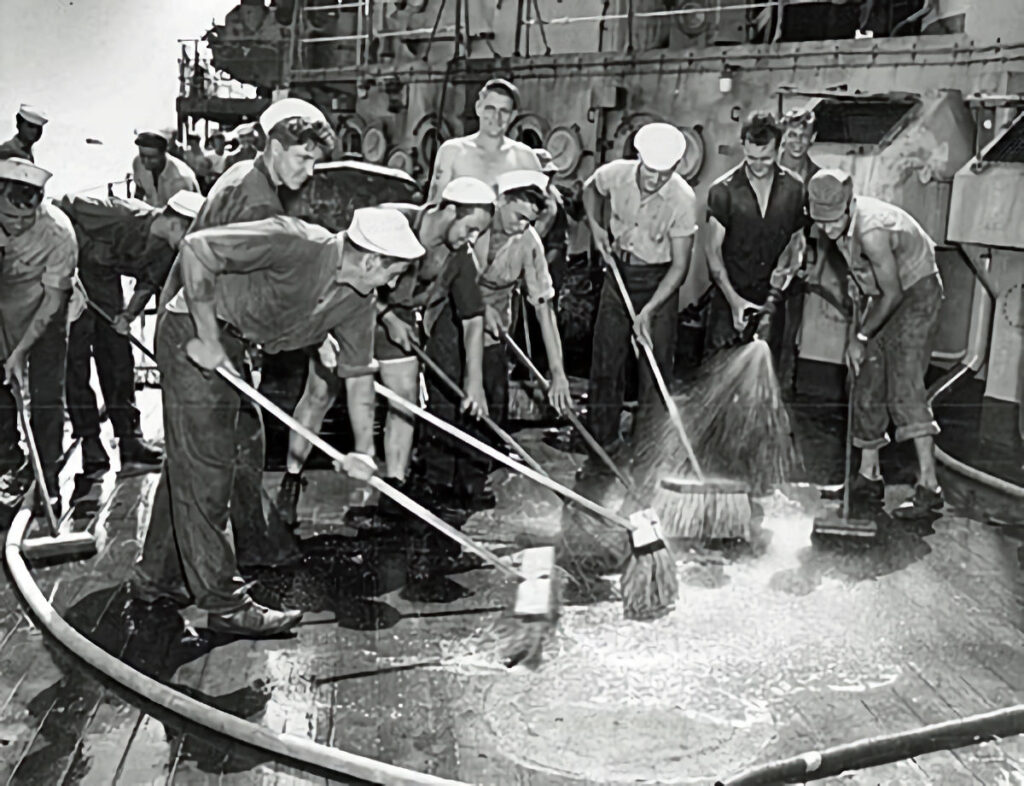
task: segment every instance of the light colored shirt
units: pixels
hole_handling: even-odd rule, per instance
[[[935,244],[918,222],[908,213],[897,206],[881,200],[864,196],[856,196],[852,204],[850,225],[844,236],[837,241],[837,245],[849,265],[850,271],[862,292],[869,296],[876,296],[881,294],[871,261],[864,256],[861,249],[864,236],[870,231],[881,230],[888,233],[892,252],[896,262],[900,285],[904,292],[923,279],[939,273],[935,255]]]
[[[226,151],[220,154],[211,149],[206,155],[210,168],[210,172],[215,175],[220,175],[226,170],[227,166],[228,155]]]
[[[218,263],[220,270],[215,286],[216,316],[236,329],[245,339],[261,345],[270,354],[321,344],[329,332],[341,345],[337,371],[339,377],[359,376],[374,370],[373,347],[377,311],[375,294],[363,295],[340,279],[344,233],[337,235],[324,228],[293,217],[279,216],[273,218],[206,229],[189,234],[183,242],[182,253],[194,253],[202,264]],[[166,306],[170,313],[189,313],[182,290]]]
[[[200,193],[200,189],[195,173],[185,162],[167,153],[166,163],[155,183],[153,173],[143,167],[141,160],[137,155],[132,163],[133,178],[137,186],[143,193],[142,200],[151,205],[164,208],[171,196],[179,191],[184,190]]]
[[[508,330],[511,324],[512,312],[512,293],[518,283],[523,282],[527,301],[535,307],[554,299],[555,292],[542,241],[534,228],[530,227],[525,232],[508,236],[503,239],[492,230],[492,241],[498,247],[492,259],[481,273],[478,279],[484,304],[492,307],[498,312],[503,329]],[[485,345],[490,346],[500,342],[500,338],[485,333]]]
[[[74,229],[69,218],[47,199],[38,207],[38,216],[33,226],[21,235],[7,238],[0,230],[0,352],[4,358],[20,341],[41,302],[46,288],[67,291],[71,289],[71,284],[78,257],[78,245]]]
[[[637,181],[639,162],[634,160],[617,160],[600,166],[587,181],[587,185],[593,184],[599,194],[610,201],[610,220],[608,229],[612,237],[616,251],[632,256],[635,263],[664,264],[672,262],[671,240],[692,236],[697,231],[698,213],[697,199],[692,188],[676,173],[654,194],[642,194]]]

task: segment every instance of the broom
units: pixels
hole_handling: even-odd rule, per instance
[[[726,479],[709,479],[702,470],[683,424],[680,413],[668,388],[649,343],[644,337],[637,337],[636,342],[641,347],[672,424],[676,431],[695,479],[676,477],[663,478],[652,490],[652,506],[661,513],[661,519],[667,522],[666,530],[671,537],[692,538],[696,537],[749,539],[751,515],[748,486],[743,482]],[[614,258],[605,258],[631,322],[635,324],[636,313]]]
[[[51,504],[42,466],[19,382],[15,376],[11,381],[10,388],[17,407],[19,418],[28,448],[29,456],[35,479],[36,492],[42,503],[49,532],[49,536],[40,536],[24,539],[20,545],[21,553],[28,559],[46,560],[75,559],[87,558],[95,554],[97,550],[94,536],[87,532],[69,532],[61,533],[58,520]]]
[[[506,666],[524,662],[532,664],[538,661],[546,638],[553,629],[558,617],[557,576],[554,566],[554,550],[551,546],[528,549],[523,552],[521,569],[517,571],[495,554],[444,521],[414,500],[375,475],[367,481],[370,486],[426,523],[497,569],[504,575],[518,582],[515,604],[511,616],[503,627],[504,644],[501,648]],[[228,368],[219,365],[216,372],[243,395],[261,407],[336,462],[342,462],[345,455],[304,426]],[[399,401],[405,401],[395,394]]]
[[[630,619],[649,614],[655,605],[648,599],[656,597],[668,607],[679,597],[674,556],[662,538],[640,545],[630,534],[631,547],[621,580],[625,616]],[[604,463],[623,485],[634,502],[641,510],[644,506],[639,491],[627,474],[623,472],[581,421],[571,407],[564,414],[592,452]],[[502,330],[501,335],[516,358],[541,387],[545,394],[549,392],[551,384],[533,362],[529,356],[512,338],[507,331]],[[653,518],[650,522],[657,533],[660,524],[652,510]]]
[[[544,474],[523,465],[478,439],[468,434],[400,396],[381,384],[374,382],[377,393],[410,414],[419,418],[490,457],[494,460],[534,481],[564,498],[628,532],[631,540],[632,551],[623,576],[622,589],[625,617],[632,619],[653,619],[670,611],[678,597],[678,585],[673,558],[665,546],[660,530],[657,513],[649,508],[631,514],[628,519],[560,484]]]

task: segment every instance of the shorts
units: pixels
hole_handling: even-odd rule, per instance
[[[374,341],[374,356],[378,363],[391,363],[407,361],[416,358],[414,354],[404,349],[392,341],[382,322],[378,319]],[[415,325],[416,313],[411,309],[396,307],[391,309],[391,313],[395,314],[408,324]]]

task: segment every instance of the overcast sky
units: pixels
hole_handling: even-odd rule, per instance
[[[128,172],[134,151],[133,128],[169,128],[175,125],[174,103],[178,90],[179,38],[200,38],[215,20],[220,22],[238,0],[0,0],[0,137],[5,140],[14,134],[14,116],[20,103],[33,103],[44,109],[51,119],[34,151],[37,163],[55,172],[47,191],[52,195],[84,189],[121,178]],[[103,145],[86,145],[86,137],[101,140]]]

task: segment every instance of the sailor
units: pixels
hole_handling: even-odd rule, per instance
[[[554,291],[540,238],[533,226],[546,203],[547,176],[535,170],[517,170],[500,175],[489,255],[478,278],[485,306],[485,328],[483,366],[484,388],[489,416],[500,424],[506,419],[509,377],[507,345],[500,334],[509,330],[512,318],[513,290],[521,285],[539,321],[551,377],[550,403],[559,413],[572,405],[568,381],[563,367],[561,342],[552,306]],[[495,494],[486,485],[491,462],[436,429],[426,432],[423,447],[423,481],[420,488],[425,498],[439,501],[441,513],[457,522],[473,511],[495,507]],[[461,371],[459,326],[454,311],[447,306],[437,318],[427,345],[427,352],[449,376],[458,379]],[[460,405],[444,386],[427,374],[430,408],[448,422],[458,422]],[[487,441],[493,441],[493,435],[472,421],[464,423],[466,430]]]
[[[791,396],[796,392],[796,370],[799,337],[803,316],[805,288],[805,280],[816,272],[819,255],[816,242],[812,232],[812,225],[809,221],[804,232],[806,244],[804,266],[799,272],[787,291],[785,302],[785,319],[780,360],[779,376],[784,395]],[[780,147],[779,160],[780,165],[798,175],[806,186],[810,179],[820,168],[809,155],[809,150],[815,139],[815,116],[813,110],[802,108],[793,108],[779,120],[783,133]]]
[[[210,174],[210,162],[201,146],[201,138],[198,133],[192,132],[187,134],[187,139],[188,147],[184,152],[184,161],[191,168],[195,175],[201,186],[208,181]],[[203,192],[209,189],[203,188]]]
[[[238,150],[228,156],[227,161],[228,168],[239,162],[252,160],[256,158],[260,151],[257,145],[258,141],[258,134],[255,123],[247,123],[237,127],[234,132],[239,144]]]
[[[17,410],[10,386],[15,379],[23,393],[31,399],[31,424],[42,465],[48,493],[59,512],[57,477],[62,450],[67,302],[79,250],[70,220],[42,194],[51,173],[24,159],[13,158],[0,161],[0,336],[0,356],[4,363],[4,384],[0,389],[0,472],[19,468],[25,459],[19,446]]]
[[[861,452],[859,473],[849,480],[854,516],[867,515],[881,507],[884,485],[879,462],[880,449],[889,443],[888,426],[894,423],[896,441],[913,440],[919,470],[913,496],[894,511],[895,516],[908,519],[933,517],[945,502],[936,474],[934,439],[940,430],[927,399],[924,378],[930,358],[930,342],[936,328],[943,292],[933,241],[915,219],[902,209],[881,200],[853,194],[851,175],[836,169],[822,169],[811,178],[808,188],[810,214],[820,231],[836,243],[856,287],[856,298],[864,303],[858,320],[850,325],[844,359],[854,376],[852,442]]]
[[[804,184],[798,176],[780,166],[777,161],[782,132],[771,112],[754,112],[741,126],[741,139],[744,161],[717,179],[708,191],[708,231],[706,237],[708,268],[716,287],[711,299],[705,345],[713,352],[734,343],[745,327],[748,317],[764,303],[769,293],[771,275],[780,263],[787,268],[802,263],[805,229],[807,225]],[[784,331],[785,313],[781,308],[775,317],[768,341],[778,371]]]
[[[333,150],[335,137],[322,112],[311,103],[295,98],[285,98],[269,106],[262,114],[259,121],[268,138],[267,148],[253,159],[234,164],[216,181],[192,226],[193,231],[239,222],[253,221],[286,214],[280,194],[299,188],[312,174],[314,165]],[[289,529],[268,521],[262,503],[260,482],[265,458],[265,442],[257,410],[243,403],[239,416],[238,434],[248,434],[248,439],[240,439],[241,450],[237,462],[231,512],[239,564],[244,567],[280,566],[297,561],[301,556],[296,539]],[[372,453],[374,398],[371,377],[358,386],[359,394],[349,399],[359,449]],[[174,264],[160,299],[160,309],[179,291],[181,284],[179,265]]]
[[[164,599],[187,604],[191,599],[210,614],[208,625],[215,631],[255,637],[275,635],[293,627],[302,618],[299,611],[269,609],[253,602],[239,573],[228,519],[239,452],[251,435],[239,432],[240,395],[214,371],[225,364],[249,379],[248,344],[261,345],[266,352],[290,351],[317,344],[331,333],[338,343],[337,373],[342,376],[365,375],[372,369],[377,287],[390,286],[424,251],[401,212],[365,207],[355,211],[349,229],[338,234],[296,218],[283,216],[189,233],[181,245],[179,259],[184,285],[157,320],[156,353],[162,381],[166,456],[141,557],[135,567],[130,585],[133,598],[149,604]],[[367,480],[377,468],[370,456],[349,453],[339,468],[357,479]]]
[[[601,166],[584,185],[583,202],[596,249],[607,264],[617,264],[636,312],[636,321],[631,325],[617,285],[607,273],[601,292],[594,332],[589,393],[589,416],[592,433],[602,446],[612,451],[621,447],[620,416],[623,403],[626,361],[632,333],[650,343],[662,373],[671,380],[677,324],[677,290],[687,276],[697,223],[696,198],[692,189],[675,171],[685,152],[686,142],[680,130],[666,123],[650,123],[638,129],[633,142],[640,160],[617,160]],[[642,359],[639,363],[640,416],[647,417],[659,396],[648,367]],[[583,472],[604,473],[602,466],[592,455]],[[610,222],[605,226],[603,216],[606,201],[610,207]]]
[[[207,152],[206,156],[209,163],[209,180],[207,191],[217,179],[221,175],[226,171],[227,165],[228,155],[226,151],[226,141],[224,133],[218,130],[211,133],[209,139],[212,149]]]
[[[0,160],[11,158],[20,158],[34,163],[32,148],[42,137],[44,127],[48,121],[48,117],[40,110],[28,104],[22,104],[15,117],[16,125],[16,135],[0,145]]]
[[[159,465],[163,452],[142,437],[140,414],[135,404],[134,358],[127,330],[149,300],[161,289],[181,241],[204,199],[192,191],[181,191],[171,197],[165,208],[153,207],[138,200],[113,197],[66,196],[57,204],[72,221],[79,244],[78,276],[89,299],[114,321],[114,325],[88,307],[70,325],[68,339],[67,382],[67,405],[74,436],[82,440],[83,471],[87,474],[107,469],[110,463],[100,438],[100,417],[90,378],[94,360],[106,410],[118,442],[122,467],[129,464]],[[135,278],[134,292],[127,308],[124,303],[121,275]]]
[[[132,163],[133,178],[136,185],[135,197],[155,207],[162,207],[166,205],[169,198],[182,189],[199,193],[200,189],[195,173],[184,161],[168,153],[168,138],[159,133],[146,131],[137,135],[135,142],[139,151]]]
[[[411,402],[418,400],[420,363],[410,346],[421,343],[421,329],[427,336],[449,300],[461,325],[464,370],[454,378],[461,380],[466,397],[461,409],[475,416],[487,412],[483,373],[483,301],[476,278],[477,273],[470,246],[490,224],[494,209],[495,191],[476,178],[460,177],[451,181],[442,192],[440,203],[422,205],[388,204],[404,214],[427,253],[424,262],[406,272],[380,305],[380,316],[375,343],[375,354],[383,384]],[[294,414],[298,420],[315,432],[320,428],[340,389],[338,375],[321,361],[320,354],[311,352],[306,386]],[[384,432],[384,446],[387,480],[404,489],[413,445],[414,425],[407,414],[389,406]],[[300,472],[312,446],[294,433],[290,437],[286,472],[276,497],[275,511],[286,524],[295,525],[297,503],[303,481]],[[400,514],[388,497],[380,500],[380,513],[392,519]],[[373,452],[372,439],[362,450]]]

